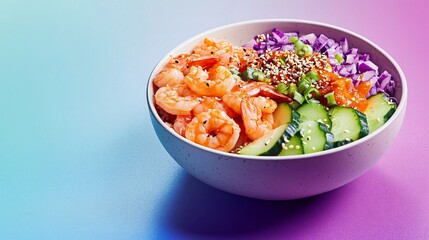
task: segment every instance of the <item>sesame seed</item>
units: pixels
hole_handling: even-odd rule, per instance
[[[350,132],[347,128],[346,130],[345,128],[344,133],[350,133]]]

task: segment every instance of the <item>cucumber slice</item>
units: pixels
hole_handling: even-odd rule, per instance
[[[284,124],[274,129],[266,134],[260,138],[250,143],[237,152],[241,155],[247,155],[260,156],[258,155],[271,156],[277,155],[282,150],[283,136],[288,125]]]
[[[261,155],[268,156],[275,156],[279,154],[282,150],[282,145],[286,142],[290,140],[298,131],[299,127],[299,114],[295,111],[290,111],[292,112],[290,123],[281,125],[276,128],[263,136],[247,145],[237,152],[238,154],[245,155],[252,155],[257,156]]]
[[[275,128],[281,125],[290,123],[293,120],[298,122],[298,124],[300,120],[300,116],[299,113],[288,104],[283,102],[284,103],[279,103],[276,110],[275,110],[273,114],[274,120],[274,128]]]
[[[305,121],[312,120],[317,122],[321,122],[328,126],[329,129],[331,126],[331,120],[330,120],[328,112],[324,106],[318,103],[313,102],[309,102],[304,104],[300,107],[297,110],[301,117],[301,121]]]
[[[302,145],[302,141],[299,135],[297,134],[296,134],[287,142],[285,142],[282,150],[279,154],[279,156],[284,156],[299,155],[304,153],[303,147]]]
[[[330,109],[329,113],[331,117],[332,124],[331,131],[334,136],[335,141],[338,142],[334,145],[340,146],[356,140],[365,136],[369,134],[367,119],[365,115],[359,111],[353,108],[347,107],[336,106]]]
[[[396,110],[396,104],[388,101],[387,97],[382,93],[371,96],[368,100],[368,105],[365,113],[367,117],[369,132],[370,133],[376,130],[380,127],[386,122],[387,122]]]
[[[302,144],[304,153],[311,153],[325,150],[329,149],[333,147],[333,142],[334,138],[332,134],[324,123],[313,121],[315,120],[308,120],[310,121],[300,122],[300,132],[302,136],[301,141],[302,139]]]

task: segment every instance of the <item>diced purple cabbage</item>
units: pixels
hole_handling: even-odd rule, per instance
[[[298,37],[304,43],[312,46],[313,51],[320,52],[328,57],[334,71],[341,76],[351,78],[354,85],[358,86],[361,82],[370,81],[373,85],[369,92],[368,97],[381,92],[385,94],[390,98],[394,97],[396,84],[389,73],[385,71],[379,75],[378,68],[370,59],[370,55],[366,53],[359,53],[357,48],[350,48],[347,38],[342,39],[338,42],[322,34],[318,36],[313,33],[301,36],[296,32],[283,32],[275,27],[271,34],[267,34],[265,41],[259,41],[257,36],[243,46],[248,47],[253,47],[260,55],[265,53],[268,50],[272,51],[276,50],[291,51],[295,50],[295,45],[289,41],[290,37],[294,36]],[[338,63],[336,56],[341,56],[344,61]]]
[[[378,66],[377,66],[372,62],[369,60],[367,61],[358,61],[358,69],[360,72],[373,71],[378,71]]]
[[[300,37],[299,39],[304,43],[309,45],[313,45],[315,42],[317,38],[317,36],[313,33],[309,34],[308,34]]]
[[[325,35],[321,34],[319,34],[321,35],[317,38],[312,46],[314,51],[321,51],[322,48],[328,43],[328,39]]]

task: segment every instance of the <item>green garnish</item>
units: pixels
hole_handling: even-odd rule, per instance
[[[292,98],[293,98],[295,93],[297,90],[297,85],[295,83],[291,83],[289,86],[289,91],[288,96]]]
[[[343,63],[344,61],[343,57],[338,53],[336,53],[334,57],[335,57],[335,58],[339,64]]]
[[[295,92],[294,93],[294,100],[295,100],[300,104],[302,104],[304,101],[305,100],[303,96],[297,91]]]
[[[312,80],[317,81],[321,78],[320,77],[317,71],[315,70],[313,70],[308,72],[304,75],[306,76]]]
[[[286,84],[284,83],[279,83],[276,88],[276,91],[283,94],[287,95],[288,93],[288,88]]]
[[[311,46],[303,43],[302,41],[297,38],[299,37],[294,36],[292,37],[291,38],[290,36],[289,41],[292,42],[295,46],[296,51],[295,49],[296,54],[300,57],[308,56],[312,54],[313,52],[313,50]]]
[[[334,94],[334,92],[330,92],[330,93],[324,95],[324,98],[328,99],[327,100],[327,105],[330,106],[337,105]]]
[[[231,74],[235,75],[239,75],[240,74],[236,69],[232,69],[230,70]]]
[[[254,70],[252,74],[254,80],[256,80],[264,82],[269,82],[270,80],[271,79],[267,78],[266,73],[265,75],[262,71],[258,70]]]
[[[283,65],[285,66],[286,64],[285,60],[282,58],[278,58],[277,61],[278,61]]]
[[[311,99],[320,97],[320,93],[316,88],[312,87],[306,89],[304,94],[304,98],[308,103],[310,100]],[[314,98],[313,96],[314,93]]]
[[[310,87],[312,82],[311,79],[310,79],[304,75],[300,78],[300,79],[298,83],[298,87],[297,88],[298,92],[303,93],[304,93],[305,90]]]

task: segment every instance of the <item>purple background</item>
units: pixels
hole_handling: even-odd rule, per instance
[[[0,239],[429,239],[429,157],[426,120],[429,114],[426,98],[428,94],[429,20],[427,1],[272,1],[268,2],[258,1],[233,2],[227,1],[96,1],[7,1],[0,2],[0,93],[2,114],[0,118]],[[146,104],[145,88],[150,71],[167,52],[185,40],[203,31],[226,24],[261,18],[293,18],[319,21],[343,27],[367,37],[388,52],[402,68],[408,81],[409,97],[406,117],[398,138],[376,165],[358,179],[341,188],[325,194],[301,200],[273,202],[249,199],[222,192],[205,185],[184,172],[162,147],[151,125]]]

